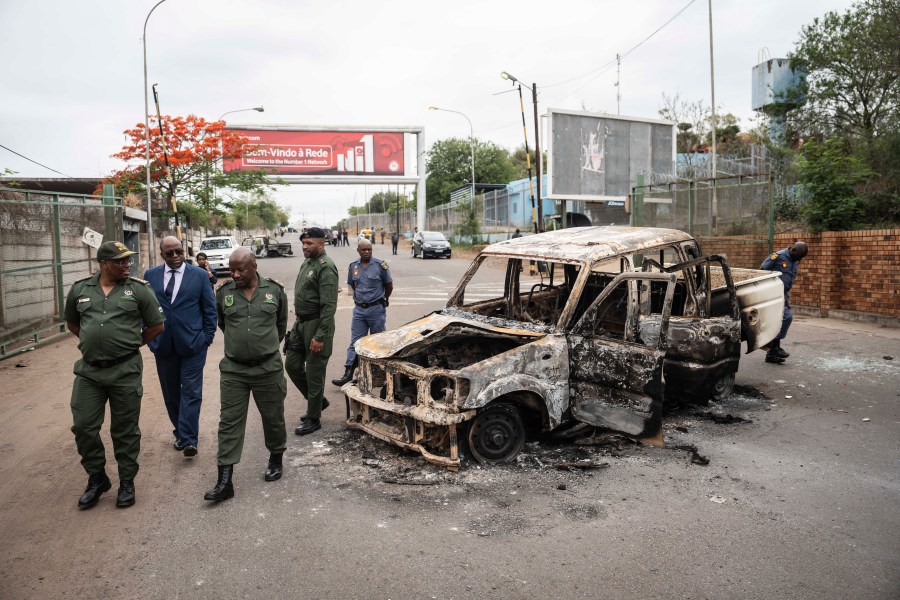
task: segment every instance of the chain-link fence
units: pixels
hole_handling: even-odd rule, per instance
[[[0,188],[0,358],[5,358],[22,349],[64,332],[63,318],[65,295],[73,283],[96,272],[96,250],[83,241],[87,228],[101,234],[104,240],[122,240],[122,205],[118,198],[17,190],[12,188]],[[136,232],[123,240],[133,251],[139,251],[139,237]]]
[[[372,213],[352,215],[345,218],[346,226],[349,235],[358,235],[362,229],[373,229],[379,234],[383,230],[389,238],[391,231],[398,230],[401,235],[405,232],[412,232],[416,224],[416,211],[411,209],[403,209],[398,213]]]
[[[682,180],[646,185],[639,180],[630,197],[631,225],[680,229],[698,237],[741,237],[769,239],[774,235],[774,183],[767,172],[745,175],[720,177],[709,179]]]

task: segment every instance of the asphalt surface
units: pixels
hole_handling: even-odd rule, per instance
[[[333,405],[323,415],[323,431],[300,439],[290,431],[284,478],[272,484],[262,481],[267,457],[257,411],[251,407],[243,458],[235,472],[235,498],[216,506],[203,501],[203,493],[215,484],[215,452],[219,402],[217,364],[222,355],[222,337],[217,335],[207,363],[199,456],[189,460],[174,450],[151,354],[145,350],[141,470],[136,480],[137,504],[130,509],[115,509],[115,486],[93,510],[79,511],[75,506],[86,480],[75,450],[68,405],[77,348],[71,336],[0,364],[0,598],[659,598],[900,598],[900,331],[855,323],[798,316],[784,347],[793,354],[785,365],[766,365],[760,352],[743,356],[735,394],[719,404],[669,414],[665,427],[666,448],[645,447],[620,438],[593,437],[590,444],[533,440],[515,464],[485,468],[469,462],[454,474],[368,436],[342,427],[343,401],[334,385],[325,390]],[[374,255],[388,259],[396,282],[387,321],[391,328],[441,307],[469,260],[412,260],[407,247],[396,257],[378,243]],[[329,379],[342,373],[352,305],[343,285]],[[259,260],[259,269],[292,288],[302,256],[295,239],[296,257]],[[306,407],[303,398],[290,384],[285,415],[291,430]],[[328,249],[345,277],[356,247]],[[554,463],[589,460],[597,469],[558,470]],[[116,484],[114,460],[108,443],[108,471]],[[709,465],[694,464],[692,447]]]

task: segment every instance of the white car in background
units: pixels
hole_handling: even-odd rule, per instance
[[[206,253],[211,268],[218,275],[226,275],[230,274],[229,261],[231,253],[239,246],[234,237],[230,236],[215,236],[204,238],[201,242],[199,250]]]

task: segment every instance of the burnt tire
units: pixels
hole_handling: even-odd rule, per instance
[[[466,437],[470,453],[482,464],[510,462],[522,451],[526,438],[524,424],[518,409],[513,405],[505,403],[491,404],[481,410],[468,426]]]
[[[715,382],[711,392],[711,398],[716,401],[719,401],[724,399],[732,393],[735,382],[735,373],[729,373],[731,374],[725,375]]]

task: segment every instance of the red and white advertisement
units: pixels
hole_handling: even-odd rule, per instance
[[[224,171],[258,169],[272,170],[276,175],[315,175],[404,176],[404,133],[305,131],[249,130],[231,130],[248,140],[243,149],[243,157],[224,161]]]

